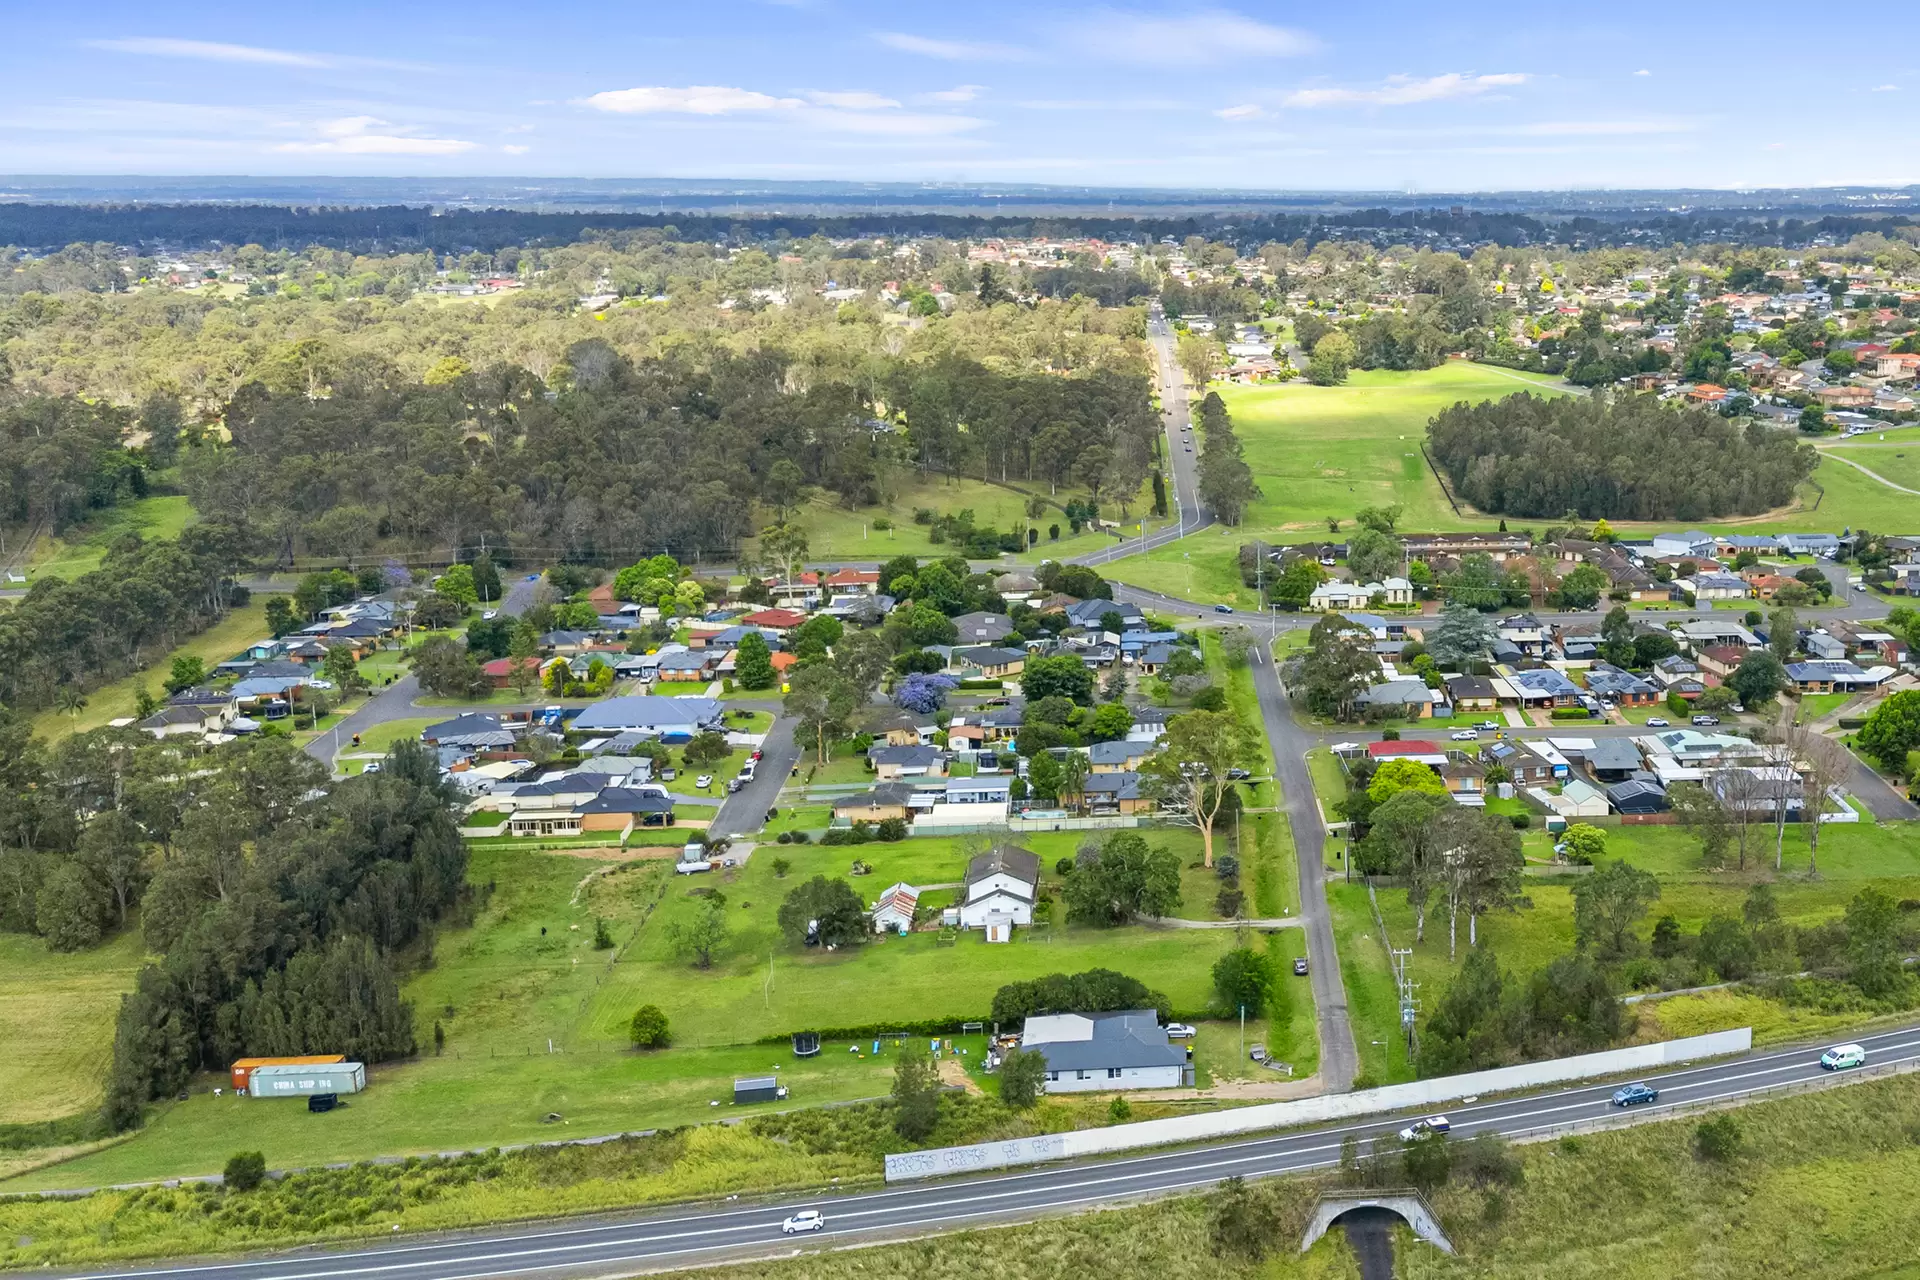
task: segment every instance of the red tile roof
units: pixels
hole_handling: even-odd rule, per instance
[[[1445,754],[1436,743],[1422,740],[1377,741],[1368,745],[1368,756],[1373,759],[1391,758],[1400,756]]]

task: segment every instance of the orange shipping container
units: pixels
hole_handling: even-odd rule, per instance
[[[252,1070],[259,1067],[273,1065],[322,1065],[346,1062],[345,1055],[329,1055],[243,1058],[234,1062],[231,1067],[231,1086],[236,1090],[248,1090]]]

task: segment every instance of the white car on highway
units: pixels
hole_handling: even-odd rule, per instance
[[[1444,1115],[1436,1115],[1415,1121],[1409,1126],[1398,1131],[1401,1142],[1411,1142],[1423,1140],[1449,1132],[1451,1127],[1450,1120]]]
[[[781,1228],[783,1234],[815,1231],[824,1227],[825,1218],[818,1210],[804,1210],[795,1213],[783,1222]]]
[[[1450,734],[1450,739],[1454,741],[1478,741],[1478,731],[1473,729],[1461,729]]]

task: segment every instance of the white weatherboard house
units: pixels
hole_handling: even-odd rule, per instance
[[[1040,860],[1036,853],[1010,845],[1000,845],[970,861],[965,875],[964,896],[959,908],[960,927],[985,929],[988,942],[1010,941],[1013,926],[1031,926],[1033,906],[1037,893]]]
[[[1045,1089],[1050,1093],[1181,1087],[1190,1083],[1185,1050],[1170,1043],[1154,1009],[1105,1013],[1043,1015],[1026,1018],[1021,1039],[1022,1048],[1040,1052],[1047,1062]]]

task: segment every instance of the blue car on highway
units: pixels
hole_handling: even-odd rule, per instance
[[[1613,1093],[1611,1100],[1613,1105],[1622,1108],[1645,1103],[1653,1103],[1660,1096],[1657,1090],[1643,1083],[1636,1082],[1623,1087]]]

